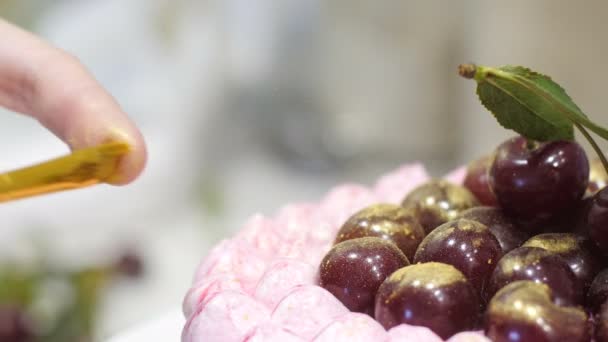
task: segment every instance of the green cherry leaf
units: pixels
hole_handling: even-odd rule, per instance
[[[495,117],[504,128],[513,130],[526,138],[537,141],[568,140],[574,140],[574,126],[578,129],[591,144],[608,172],[608,162],[595,142],[586,129],[587,128],[601,137],[608,141],[608,130],[592,122],[571,99],[562,87],[547,76],[520,66],[504,66],[496,68],[469,64],[459,65],[459,73],[463,78],[474,79],[477,83],[477,93],[481,102]]]
[[[463,77],[474,78],[477,82],[477,93],[481,102],[495,117],[504,128],[513,130],[527,138],[539,141],[560,140],[574,140],[573,122],[557,108],[557,106],[581,112],[561,87],[547,77],[522,67],[507,66],[496,68],[468,65],[462,65],[459,72]]]

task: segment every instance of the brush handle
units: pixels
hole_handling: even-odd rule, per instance
[[[130,146],[123,142],[112,142],[97,146],[73,151],[71,154],[27,167],[0,174],[0,202],[4,202],[62,191],[78,189],[101,183],[113,176],[121,157],[130,152]]]

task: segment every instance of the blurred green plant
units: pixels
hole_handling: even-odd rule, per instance
[[[135,278],[142,274],[143,266],[139,257],[132,253],[126,253],[113,262],[105,265],[94,265],[75,270],[62,270],[41,262],[34,267],[22,267],[14,263],[0,264],[0,341],[23,342],[83,342],[92,341],[94,335],[97,309],[105,291],[114,280],[123,277]]]
[[[198,181],[197,193],[198,197],[197,199],[200,204],[202,210],[208,215],[217,217],[223,215],[225,212],[225,195],[223,186],[220,178],[210,172],[205,172],[203,176]]]
[[[33,30],[37,21],[43,13],[53,6],[55,6],[64,0],[51,1],[29,0],[0,0],[0,17],[14,23],[19,26],[29,30]]]

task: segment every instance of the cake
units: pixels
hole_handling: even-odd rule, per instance
[[[182,342],[243,341],[427,341],[444,341],[428,328],[403,324],[386,330],[369,315],[350,311],[328,291],[318,285],[318,266],[324,256],[331,248],[339,228],[352,214],[373,203],[399,203],[407,193],[431,178],[422,164],[415,163],[405,165],[379,178],[371,188],[358,184],[343,184],[332,189],[317,203],[287,204],[273,218],[258,214],[251,217],[234,237],[221,241],[208,254],[197,268],[192,285],[183,302],[183,311],[187,321],[183,329]],[[481,332],[467,331],[451,336],[447,341],[490,341]],[[448,181],[461,184],[465,175],[465,168],[459,168],[443,177]]]
[[[379,178],[373,185],[343,184],[331,189],[317,202],[284,205],[273,217],[253,215],[235,236],[216,245],[197,268],[192,285],[183,302],[183,313],[187,320],[182,332],[182,342],[215,341],[450,341],[589,341],[608,342],[608,241],[608,188],[602,186],[608,178],[608,174],[598,178],[598,169],[604,166],[595,159],[590,163],[579,143],[567,140],[540,143],[516,136],[500,144],[491,155],[480,158],[439,178],[431,178],[421,163],[407,164]]]

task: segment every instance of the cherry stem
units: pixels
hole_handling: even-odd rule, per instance
[[[574,122],[574,124],[585,137],[589,142],[592,147],[595,151],[599,158],[603,166],[607,173],[608,173],[608,161],[602,151],[599,147],[595,141],[584,127],[578,123]]]
[[[526,143],[526,148],[530,151],[531,151],[537,148],[539,143],[533,140],[525,138]]]
[[[459,75],[467,79],[473,79],[476,73],[477,69],[475,65],[473,64],[462,64],[458,66],[458,71]]]

